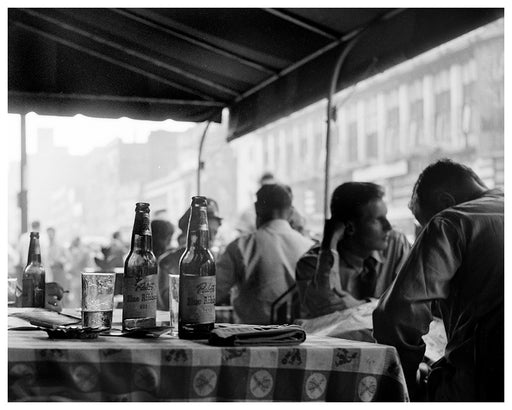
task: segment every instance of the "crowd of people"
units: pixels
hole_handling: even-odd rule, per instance
[[[489,189],[470,168],[450,160],[439,160],[429,166],[420,174],[411,194],[410,210],[422,228],[412,247],[403,233],[394,229],[388,220],[384,188],[372,182],[345,182],[333,191],[330,204],[330,218],[326,220],[321,241],[313,241],[305,232],[303,218],[294,207],[292,190],[268,174],[261,179],[253,210],[244,211],[238,237],[215,251],[217,305],[232,305],[235,323],[273,324],[272,304],[290,289],[296,286],[301,318],[313,318],[357,306],[373,298],[379,300],[373,315],[373,331],[376,342],[395,346],[400,356],[411,398],[416,400],[475,401],[479,390],[475,376],[477,365],[474,352],[480,347],[474,333],[478,324],[497,311],[496,327],[503,329],[504,276],[504,192],[498,189]],[[47,228],[47,238],[41,239],[48,279],[79,295],[80,271],[91,263],[90,256],[77,237],[67,250],[59,244],[55,229]],[[188,210],[179,220],[178,247],[170,247],[175,228],[168,220],[156,218],[151,221],[154,251],[158,264],[158,309],[169,310],[169,274],[179,274],[179,260],[185,249]],[[435,315],[443,321],[448,341],[444,357],[430,367],[421,366],[425,350],[424,337]],[[128,249],[116,232],[102,258],[93,258],[100,269],[121,266]],[[222,218],[218,203],[209,197],[207,209],[211,243],[215,240]],[[20,241],[20,255],[26,255],[28,241],[23,236]]]

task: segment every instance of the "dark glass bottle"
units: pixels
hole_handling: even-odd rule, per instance
[[[125,261],[123,281],[123,303],[122,326],[123,330],[152,327],[156,326],[156,318],[157,296],[158,292],[157,283],[157,268],[156,259],[152,249],[152,235],[150,225],[150,209],[148,203],[136,203],[135,216],[131,240],[131,249]]]
[[[197,339],[208,338],[210,331],[214,328],[215,318],[215,303],[216,289],[215,264],[214,259],[209,249],[209,235],[207,213],[207,201],[205,197],[195,195],[192,199],[187,235],[187,247],[180,260],[179,266],[180,270],[179,301],[178,336],[184,339]]]
[[[45,307],[45,271],[41,261],[41,252],[39,240],[39,232],[31,232],[27,263],[22,276],[22,284],[21,307]]]

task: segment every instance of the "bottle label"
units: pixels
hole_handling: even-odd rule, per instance
[[[179,300],[181,321],[190,324],[206,324],[215,322],[215,308],[216,286],[216,280],[215,276],[192,276],[182,275],[180,278],[180,293]]]
[[[157,296],[157,275],[155,274],[140,277],[123,277],[123,319],[146,318],[156,318]]]
[[[34,281],[30,278],[23,278],[22,281],[22,307],[34,307]]]

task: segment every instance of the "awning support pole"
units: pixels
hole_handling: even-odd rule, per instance
[[[24,113],[20,115],[21,135],[21,149],[20,172],[20,190],[18,198],[18,205],[21,210],[21,234],[27,232],[28,228],[28,202],[26,184],[27,155],[26,146],[26,114]]]
[[[335,109],[332,101],[334,93],[335,95],[336,86],[341,68],[347,56],[359,38],[359,36],[355,36],[347,44],[338,58],[332,75],[328,98],[327,109],[327,121],[325,148],[325,164],[324,187],[324,219],[328,219],[329,205],[329,188],[330,166],[330,149],[331,127],[331,121],[334,115]]]
[[[202,161],[202,152],[204,143],[207,133],[208,128],[209,128],[211,121],[208,121],[203,132],[200,142],[198,156],[197,180],[197,195],[201,195],[200,191],[201,175],[201,171],[204,167],[204,161]]]

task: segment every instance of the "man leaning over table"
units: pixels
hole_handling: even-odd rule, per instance
[[[441,160],[428,166],[420,175],[414,187],[409,208],[423,228],[408,258],[391,287],[385,292],[373,314],[374,336],[378,342],[395,346],[400,356],[410,393],[414,399],[417,382],[417,370],[426,349],[422,338],[428,331],[432,316],[433,301],[439,306],[447,336],[447,344],[444,357],[433,365],[433,369],[427,379],[427,399],[434,401],[472,401],[479,400],[476,392],[480,390],[476,382],[475,345],[475,327],[482,317],[487,322],[494,320],[487,315],[497,310],[502,312],[492,317],[502,318],[504,298],[504,193],[498,189],[489,190],[479,177],[469,167],[447,160]],[[497,323],[503,333],[503,320],[499,319]],[[493,366],[493,362],[485,362],[482,367]],[[487,353],[500,355],[499,351],[492,351]]]
[[[384,191],[381,186],[368,182],[347,182],[337,187],[333,192],[330,205],[331,218],[325,221],[324,234],[320,245],[315,245],[298,261],[296,271],[297,282],[301,303],[301,317],[310,318],[349,308],[366,302],[368,298],[378,298],[391,283],[411,248],[404,234],[393,230],[387,218],[387,208],[383,199]]]

